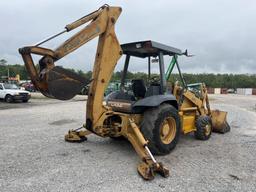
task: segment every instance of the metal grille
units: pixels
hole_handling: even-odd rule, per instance
[[[28,94],[29,93],[20,93],[20,95],[26,97]]]

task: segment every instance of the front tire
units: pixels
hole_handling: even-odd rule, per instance
[[[8,104],[9,103],[13,102],[13,99],[11,95],[6,95],[5,100]]]
[[[145,111],[144,114],[142,123],[141,127],[141,131],[145,138],[145,139],[149,141],[148,146],[151,152],[156,155],[162,155],[169,154],[175,147],[178,142],[180,134],[180,120],[177,109],[172,106],[168,104],[162,104],[156,108],[152,108]]]
[[[200,115],[196,121],[196,130],[194,134],[195,134],[195,138],[201,140],[208,140],[210,138],[212,131],[212,125],[211,118],[209,116],[203,115],[201,117]]]

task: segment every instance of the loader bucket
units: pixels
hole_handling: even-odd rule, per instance
[[[226,119],[227,115],[227,112],[222,111],[218,110],[211,110],[211,116],[213,131],[216,132],[221,133],[225,133],[230,131],[230,127]]]
[[[89,82],[89,81],[73,72],[68,70],[61,67],[55,66],[47,72],[46,73],[48,78],[47,78],[46,82],[48,86],[48,94],[59,100],[67,100],[72,98],[80,92],[84,86],[86,86]]]

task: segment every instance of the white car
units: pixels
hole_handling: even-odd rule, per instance
[[[5,101],[9,103],[18,100],[20,100],[27,103],[31,96],[30,92],[23,90],[19,89],[15,84],[4,83],[0,83],[0,99],[4,99]]]

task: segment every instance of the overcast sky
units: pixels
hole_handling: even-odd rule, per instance
[[[0,0],[0,22],[1,26],[0,39],[0,59],[4,59],[11,63],[24,63],[18,53],[18,48],[28,45],[32,45],[41,40],[53,34],[63,30],[65,25],[97,9],[102,5],[106,3],[115,6],[121,6],[123,11],[115,27],[118,38],[120,43],[124,43],[149,39],[188,51],[197,56],[190,58],[180,58],[180,64],[183,72],[196,73],[208,72],[221,73],[256,73],[256,0],[219,0],[159,0],[155,1],[151,0],[102,1],[76,0]],[[78,50],[61,60],[57,64],[67,67],[85,70],[92,70],[92,66],[94,59],[97,42],[97,38]],[[134,66],[131,64],[129,70],[134,71],[146,71],[146,66],[139,60],[133,59]],[[68,34],[45,45],[54,48],[61,42],[72,34]],[[164,62],[168,63],[171,59],[166,57]],[[121,69],[122,63],[117,66],[117,69]]]

